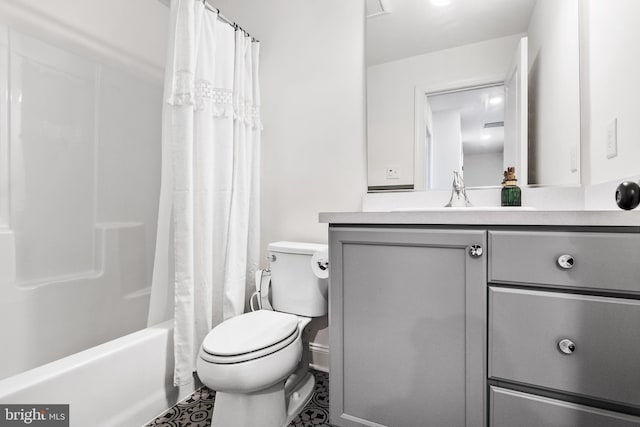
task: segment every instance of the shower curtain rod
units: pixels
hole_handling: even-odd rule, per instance
[[[219,19],[224,22],[233,27],[237,30],[239,30],[246,34],[254,42],[259,42],[259,40],[251,36],[248,31],[245,30],[236,23],[230,20],[223,15],[220,10],[214,7],[207,3],[207,0],[202,0],[204,5],[206,9],[213,12],[217,14]]]

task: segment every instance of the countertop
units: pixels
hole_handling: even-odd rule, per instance
[[[454,225],[549,226],[621,227],[636,227],[640,229],[640,211],[604,210],[586,210],[572,211],[564,210],[554,211],[544,210],[490,209],[456,208],[439,208],[420,210],[401,210],[389,212],[328,212],[319,214],[320,223],[363,225],[371,224],[388,225]]]

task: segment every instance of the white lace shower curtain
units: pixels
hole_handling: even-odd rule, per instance
[[[154,324],[163,319],[163,303],[173,288],[174,341],[175,361],[174,385],[183,385],[192,381],[198,349],[207,333],[218,323],[244,312],[245,290],[259,264],[259,170],[261,125],[259,111],[260,100],[258,75],[259,45],[217,18],[217,14],[205,9],[201,0],[172,0],[170,38],[165,81],[165,104],[163,114],[163,147],[161,195],[152,294],[149,323]]]

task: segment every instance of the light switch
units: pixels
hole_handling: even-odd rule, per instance
[[[606,157],[609,159],[616,157],[618,153],[617,144],[617,117],[609,123],[607,127],[606,146]]]

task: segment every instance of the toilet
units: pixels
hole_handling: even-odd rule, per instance
[[[252,311],[232,318],[215,327],[205,338],[199,351],[197,363],[197,373],[203,384],[216,392],[212,423],[212,427],[285,427],[301,411],[311,398],[316,380],[309,370],[310,353],[306,329],[312,318],[326,316],[328,308],[327,297],[328,290],[327,279],[317,277],[312,270],[312,258],[315,254],[326,253],[327,245],[295,242],[276,242],[268,245],[270,269],[259,271],[256,275],[256,290],[251,299]],[[319,268],[327,269],[324,258]]]

